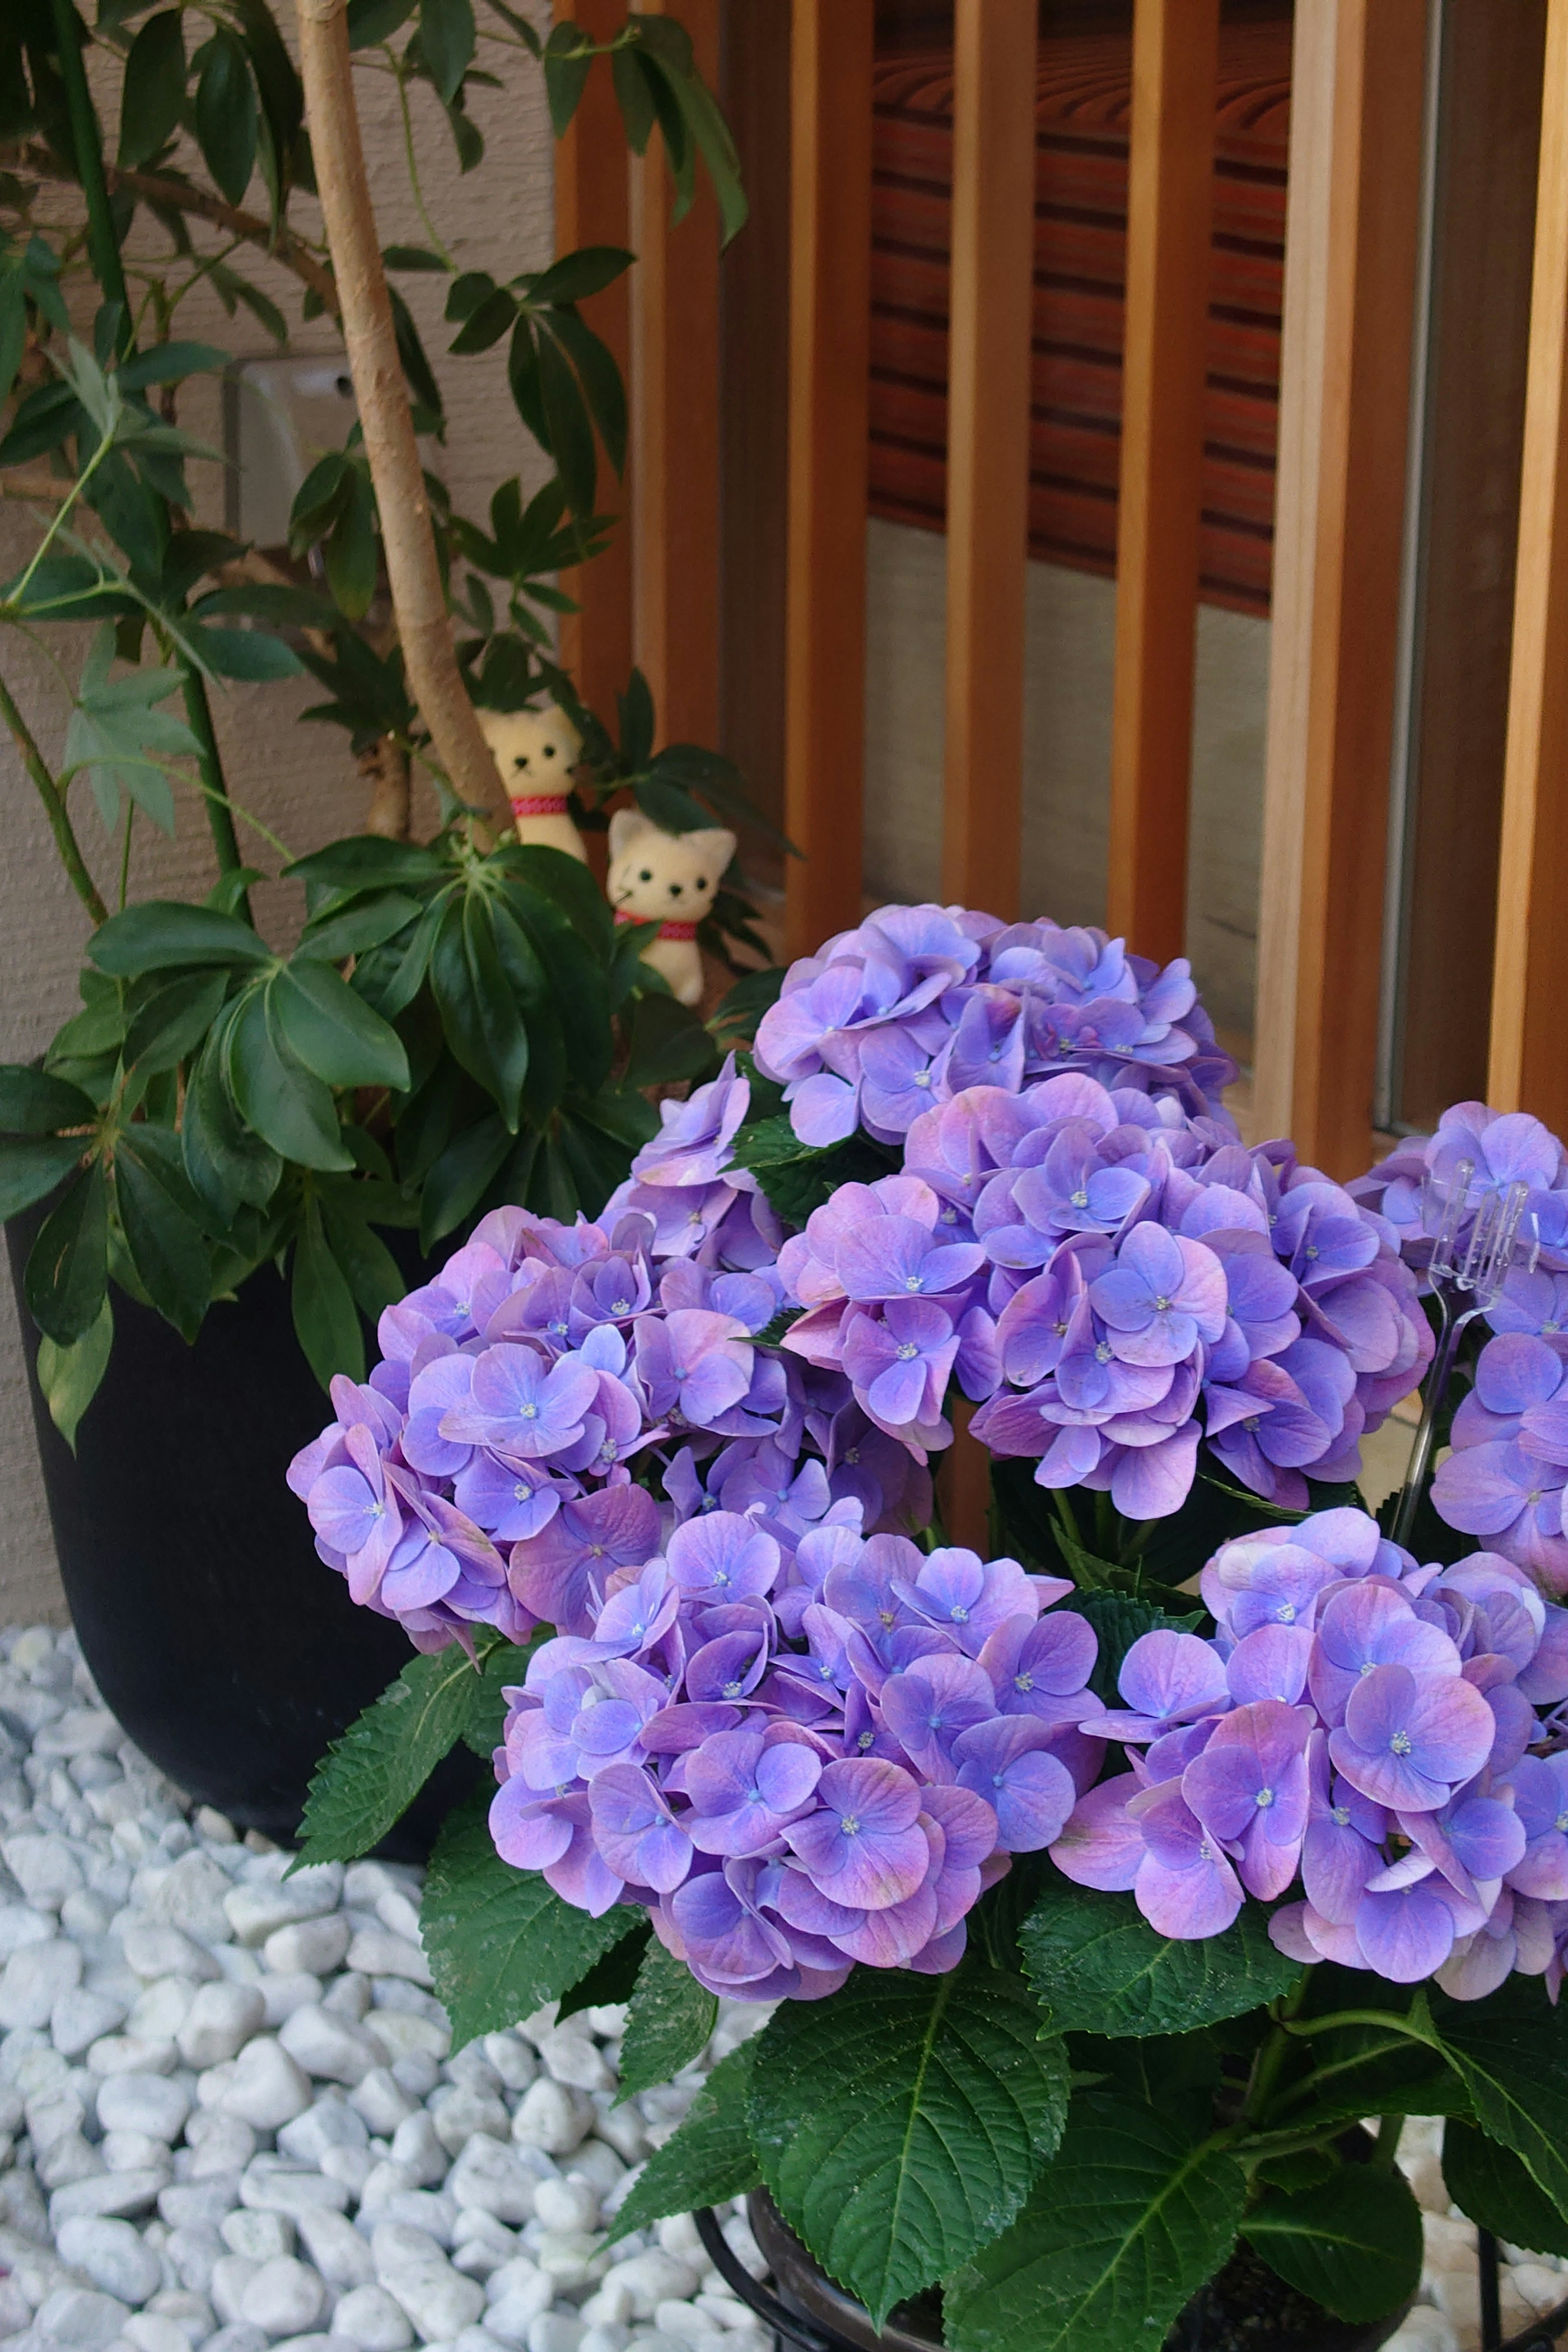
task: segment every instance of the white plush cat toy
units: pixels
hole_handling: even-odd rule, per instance
[[[722,877],[735,852],[736,835],[719,826],[674,835],[664,831],[636,809],[618,809],[608,823],[610,860],[606,891],[617,922],[658,920],[659,936],[643,950],[643,957],[667,982],[681,1003],[695,1007],[702,994],[702,973],[696,937],[699,922],[710,910]]]
[[[557,706],[549,702],[541,708],[507,711],[479,710],[479,721],[508,794],[520,844],[548,846],[586,862],[584,841],[568,813],[569,772],[582,753],[579,731]]]

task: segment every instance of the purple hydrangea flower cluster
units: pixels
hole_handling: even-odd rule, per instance
[[[813,1147],[840,1141],[859,1129],[896,1144],[925,1110],[980,1084],[1019,1092],[1036,1077],[1069,1069],[1224,1120],[1222,1091],[1237,1076],[1236,1064],[1219,1049],[1184,958],[1160,968],[1097,929],[1059,927],[1049,920],[1006,925],[982,912],[925,905],[886,907],[790,967],[777,1002],[758,1026],[757,1067],[785,1087],[795,1132]]]
[[[654,1221],[644,1213],[572,1227],[510,1207],[489,1214],[435,1278],[384,1311],[378,1324],[382,1358],[363,1385],[339,1377],[331,1389],[336,1420],[289,1465],[289,1484],[306,1504],[322,1559],[346,1577],[354,1601],[400,1620],[419,1648],[437,1649],[482,1622],[520,1642],[541,1622],[571,1627],[602,1597],[605,1580],[617,1566],[639,1566],[659,1549],[660,1508],[628,1466],[652,1444],[779,1448],[791,1462],[813,1427],[832,1440],[848,1401],[846,1390],[807,1401],[779,1358],[752,1345],[779,1306],[778,1281],[767,1263],[758,1271],[712,1271],[690,1258],[656,1259]],[[858,1524],[863,1501],[885,1502],[872,1479],[850,1507]],[[834,1501],[821,1469],[820,1512]],[[856,1433],[839,1426],[839,1455]]]
[[[951,1442],[942,1406],[951,1375],[980,1407],[971,1428],[994,1454],[1037,1460],[1039,1485],[1108,1489],[1119,1509],[1138,1520],[1170,1515],[1191,1490],[1200,1438],[1248,1489],[1288,1508],[1307,1506],[1306,1470],[1323,1482],[1354,1477],[1361,1441],[1420,1380],[1433,1350],[1415,1282],[1379,1220],[1280,1142],[1248,1150],[1210,1118],[1189,1117],[1175,1100],[1064,1072],[1016,1094],[987,1086],[968,1088],[910,1124],[900,1176],[842,1187],[780,1251],[779,1272],[790,1302],[804,1310],[784,1344],[821,1369],[841,1368],[869,1419],[919,1452]]]
[[[1125,1708],[1084,1717],[1083,1735],[1122,1742],[1129,1766],[1082,1796],[1050,1853],[1066,1875],[1085,1886],[1131,1891],[1160,1934],[1188,1940],[1224,1932],[1248,1895],[1273,1904],[1300,1880],[1301,1897],[1273,1912],[1268,1930],[1279,1948],[1307,1963],[1325,1958],[1402,1983],[1433,1977],[1456,1998],[1481,1998],[1512,1971],[1545,1975],[1555,1997],[1568,1945],[1568,1731],[1538,1715],[1568,1698],[1568,1611],[1547,1602],[1515,1563],[1485,1550],[1448,1567],[1419,1566],[1362,1512],[1340,1508],[1226,1544],[1203,1571],[1202,1595],[1219,1630],[1211,1641],[1175,1629],[1148,1633],[1130,1647],[1118,1681]]]
[[[685,1102],[666,1099],[659,1107],[661,1131],[634,1158],[631,1175],[608,1202],[600,1220],[612,1223],[627,1211],[645,1214],[653,1222],[652,1252],[657,1258],[690,1257],[705,1265],[733,1271],[769,1270],[784,1234],[754,1176],[732,1164],[731,1145],[750,1109],[750,1080],[737,1075],[734,1055],[729,1055],[717,1078],[696,1089]]]
[[[753,1507],[681,1517],[654,1558],[614,1569],[582,1633],[559,1635],[536,1651],[510,1706],[489,1825],[503,1859],[542,1873],[563,1899],[597,1915],[620,1900],[646,1906],[659,1938],[709,1990],[736,1999],[822,1998],[841,1985],[854,1963],[940,1973],[956,1965],[966,1946],[965,1915],[1016,1853],[1049,1846],[1100,1768],[1104,1742],[1080,1733],[1097,1639],[1082,1617],[1050,1607],[1072,1587],[958,1548],[923,1551],[899,1535],[863,1537],[845,1519],[782,1538]]]
[[[1446,1521],[1529,1570],[1550,1593],[1568,1594],[1568,1535],[1563,1513],[1568,1465],[1568,1154],[1540,1120],[1468,1101],[1446,1111],[1434,1136],[1406,1139],[1352,1192],[1385,1222],[1410,1265],[1426,1272],[1441,1202],[1468,1161],[1472,1193],[1523,1183],[1528,1189],[1515,1262],[1484,1318],[1493,1334],[1478,1355],[1474,1383],[1453,1419],[1451,1454],[1440,1463],[1431,1489],[1433,1505]]]

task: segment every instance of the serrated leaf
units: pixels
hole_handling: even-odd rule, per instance
[[[865,2303],[879,2326],[891,2307],[968,2260],[1013,2220],[1061,2135],[1067,2109],[1068,2066],[1059,2041],[1041,2040],[1039,2013],[1020,1979],[972,1960],[943,1976],[858,1969],[830,2001],[782,2004],[762,2037],[751,2109],[752,2137],[770,2189],[785,2218],[831,2274]]]
[[[413,1659],[389,1686],[330,1748],[312,1777],[302,1819],[297,1866],[358,1858],[381,1843],[414,1801],[435,1769],[464,1735],[480,1677],[466,1653],[457,1646]]]
[[[794,1136],[786,1116],[743,1126],[735,1138],[731,1154],[736,1163],[752,1171],[766,1198],[789,1230],[801,1230],[813,1211],[825,1203],[840,1184],[847,1181],[872,1182],[897,1171],[896,1155],[859,1134],[841,1143],[819,1150],[803,1144]]]
[[[1331,2179],[1291,2195],[1273,2189],[1247,2212],[1240,2232],[1279,2278],[1345,2320],[1372,2321],[1392,2311],[1413,2295],[1421,2279],[1423,2233],[1420,2209],[1402,2172],[1357,2164],[1341,2166]]]
[[[1082,1588],[1074,1594],[1071,1606],[1094,1628],[1098,1647],[1089,1686],[1103,1705],[1113,1708],[1122,1705],[1117,1681],[1128,1651],[1145,1633],[1163,1629],[1192,1631],[1204,1621],[1202,1611],[1179,1616],[1166,1613],[1150,1602],[1117,1591]],[[1076,1554],[1080,1569],[1084,1555],[1079,1550]]]
[[[1568,2219],[1535,2181],[1518,2157],[1462,2120],[1449,2117],[1445,2126],[1442,2156],[1443,2178],[1451,2199],[1472,2221],[1500,2238],[1544,2255],[1568,2256]]]
[[[488,1828],[489,1800],[482,1794],[447,1818],[430,1858],[421,1913],[423,1938],[437,1992],[451,2017],[454,2051],[485,2032],[508,2029],[569,1989],[635,1922],[627,1906],[616,1906],[596,1919],[557,1897],[539,1873],[519,1870],[500,1860]]]
[[[1513,1975],[1484,2000],[1459,2003],[1438,1992],[1430,1994],[1430,2012],[1436,2042],[1465,2084],[1480,2129],[1521,2158],[1531,2174],[1560,2210],[1568,2213],[1568,2011],[1549,2001],[1542,1979]]]
[[[606,2239],[606,2245],[662,2218],[722,2203],[761,2185],[763,2175],[752,2146],[748,2116],[756,2038],[742,2042],[713,2069],[677,2131],[646,2162],[632,2189],[619,2206]]]
[[[620,2101],[669,2080],[702,2054],[718,2020],[717,1998],[698,1983],[689,1969],[656,1939],[649,1947],[637,1975],[623,2037],[619,2087]]]
[[[954,2352],[1129,2352],[1129,2347],[1159,2345],[1171,2321],[1228,2256],[1246,2201],[1246,2177],[1230,2155],[1176,2128],[1161,2114],[1109,2095],[1091,2093],[1075,2097],[1072,2116],[1055,2159],[1044,2168],[1019,2221],[944,2284],[944,2333]]]
[[[64,1348],[45,1336],[40,1336],[36,1361],[37,1382],[56,1427],[74,1454],[78,1428],[104,1376],[112,1345],[113,1319],[111,1305],[106,1296],[95,1323],[78,1340]]]
[[[1247,1905],[1226,1933],[1183,1942],[1163,1937],[1143,1918],[1132,1895],[1092,1891],[1052,1875],[1018,1932],[1026,1974],[1054,2031],[1134,2036],[1178,2032],[1244,2013],[1284,1992],[1300,1974],[1300,1965],[1279,1952],[1268,1938],[1266,1914]]]
[[[562,1997],[557,2014],[558,2022],[590,2007],[622,2004],[629,2001],[652,1931],[651,1921],[645,1921],[641,1928],[632,1928],[621,1940],[592,1966],[583,1979]]]

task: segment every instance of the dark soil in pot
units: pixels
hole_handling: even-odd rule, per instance
[[[267,1266],[210,1311],[194,1347],[153,1312],[114,1291],[115,1339],[106,1379],[79,1427],[75,1456],[54,1427],[35,1379],[36,1327],[20,1307],[45,1486],[65,1591],[86,1660],[108,1705],[141,1748],[190,1798],[216,1806],[237,1823],[286,1842],[297,1829],[310,1777],[327,1747],[404,1667],[413,1652],[400,1627],[353,1604],[343,1580],[318,1559],[303,1507],[283,1483],[289,1460],[331,1416],[294,1336],[287,1284]],[[473,1784],[479,1762],[461,1749],[446,1765],[384,1850],[394,1858],[422,1859],[445,1811]],[[18,1297],[25,1261],[47,1204],[10,1223],[6,1236]],[[423,1271],[410,1253],[405,1276],[417,1281]]]
[[[1180,2317],[1165,2341],[1163,2352],[1373,2352],[1393,2334],[1405,2315],[1403,2309],[1369,2327],[1347,2326],[1289,2287],[1244,2246]],[[935,2289],[896,2307],[879,2334],[867,2311],[825,2275],[816,2260],[785,2224],[766,2191],[756,2191],[748,2199],[748,2215],[760,2249],[771,2266],[779,2298],[790,2310],[826,2329],[857,2352],[925,2352],[942,2344],[941,2294]]]

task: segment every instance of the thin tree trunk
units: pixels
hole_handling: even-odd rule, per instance
[[[505,814],[500,781],[458,667],[429,512],[368,188],[353,81],[344,0],[297,0],[301,71],[316,176],[341,307],[346,349],[378,509],[392,598],[410,688],[450,783],[465,802]]]

